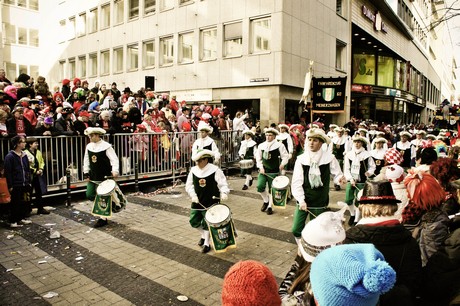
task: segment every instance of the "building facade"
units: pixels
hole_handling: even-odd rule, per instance
[[[76,77],[88,81],[91,88],[96,81],[109,85],[115,81],[121,91],[125,86],[135,90],[142,87],[151,89],[158,93],[167,93],[190,103],[205,102],[227,106],[233,115],[237,110],[251,109],[260,117],[262,126],[275,122],[297,122],[302,115],[309,121],[315,118],[314,110],[300,102],[310,61],[313,61],[313,76],[319,78],[348,77],[343,111],[325,116],[327,122],[345,123],[350,116],[392,123],[427,121],[443,98],[450,98],[453,92],[452,54],[445,54],[445,28],[439,27],[431,32],[426,30],[436,12],[436,6],[427,0],[408,1],[324,0],[320,1],[286,0],[235,1],[215,0],[91,0],[83,1],[51,0],[40,2],[38,25],[40,46],[36,53],[43,56],[25,56],[29,61],[40,61],[36,66],[30,64],[27,70],[34,78],[38,65],[40,74],[46,77],[51,88],[66,78],[72,80]],[[5,9],[20,9],[23,2],[33,6],[39,0],[9,0],[12,4],[4,4],[2,10],[4,28],[16,18],[5,18]],[[0,52],[5,66],[17,61],[12,54],[5,50]],[[12,68],[7,71],[7,75],[14,75]],[[16,76],[21,70],[16,66]]]

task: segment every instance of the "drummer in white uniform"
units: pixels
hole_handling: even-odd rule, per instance
[[[211,162],[214,157],[214,152],[205,148],[192,155],[192,160],[196,162],[195,166],[191,168],[186,181],[186,191],[192,199],[192,203],[189,222],[192,227],[198,229],[201,234],[201,238],[197,244],[202,247],[202,253],[208,253],[210,250],[210,233],[207,225],[205,219],[206,210],[213,205],[228,199],[228,195],[230,191],[228,185],[225,175],[220,168]]]
[[[293,158],[292,157],[293,152],[294,148],[292,139],[290,134],[289,133],[289,126],[285,124],[279,124],[278,126],[279,130],[279,134],[276,136],[276,140],[283,143],[289,154],[289,159]]]
[[[98,127],[89,127],[84,132],[90,139],[90,143],[86,146],[83,163],[83,169],[84,177],[87,182],[86,197],[90,200],[94,200],[96,196],[96,191],[98,184],[105,180],[108,176],[117,177],[119,174],[119,160],[111,144],[101,139],[101,135],[103,135],[107,132],[103,129]],[[108,221],[100,218],[93,227],[100,227],[108,224]]]
[[[266,211],[268,215],[273,214],[272,201],[268,191],[266,189],[268,184],[268,189],[271,190],[272,182],[275,177],[279,175],[280,171],[283,171],[285,166],[289,160],[289,155],[285,147],[282,143],[275,140],[275,138],[279,133],[275,128],[267,128],[265,131],[266,141],[259,145],[256,156],[256,165],[259,170],[257,185],[257,190],[261,195],[264,202],[261,208],[262,213]]]
[[[255,137],[255,133],[251,130],[247,130],[243,132],[244,139],[241,143],[238,153],[242,161],[250,161],[253,163],[257,149],[257,143],[252,139]],[[242,169],[242,174],[244,174],[246,179],[244,185],[242,189],[247,191],[248,186],[252,186],[253,180],[252,173],[253,167],[250,168]]]
[[[196,140],[194,142],[192,146],[192,156],[196,155],[199,150],[205,150],[205,149],[213,151],[213,162],[218,165],[221,155],[221,154],[214,140],[208,136],[213,132],[213,128],[204,121],[200,121],[197,129],[200,133],[200,137]]]
[[[306,219],[310,214],[310,220],[314,218],[326,210],[329,203],[329,187],[331,174],[335,185],[346,183],[346,181],[339,164],[333,153],[328,150],[321,150],[323,144],[329,144],[330,140],[323,130],[318,128],[312,128],[306,132],[307,141],[305,147],[305,152],[297,158],[294,168],[292,179],[291,188],[293,197],[297,200],[292,228],[292,232],[298,244],[300,240],[302,229],[304,228]]]

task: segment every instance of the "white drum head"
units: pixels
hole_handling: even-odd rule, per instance
[[[272,186],[278,189],[282,189],[286,188],[289,184],[289,178],[286,176],[278,176],[273,179]]]
[[[205,218],[209,223],[216,224],[220,223],[224,221],[229,217],[230,213],[230,210],[227,205],[217,204],[208,209],[205,215]]]
[[[109,179],[100,183],[96,191],[98,195],[106,195],[112,193],[116,186],[116,182],[113,180]]]

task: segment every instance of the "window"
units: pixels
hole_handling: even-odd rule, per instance
[[[194,37],[193,32],[188,33],[180,34],[179,35],[179,63],[189,63],[193,62],[193,41]]]
[[[29,9],[38,11],[39,9],[39,4],[38,0],[29,0]]]
[[[113,73],[118,73],[123,72],[123,47],[119,48],[117,48],[113,50]]]
[[[78,57],[79,62],[79,66],[78,74],[80,78],[82,78],[86,77],[86,57],[85,55]]]
[[[100,73],[101,75],[105,75],[109,74],[110,68],[109,69],[110,61],[110,55],[108,50],[104,51],[101,51],[100,58],[101,63],[100,64]]]
[[[91,53],[93,54],[89,54],[89,64],[88,69],[89,69],[88,73],[90,77],[94,77],[97,76],[97,69],[98,65],[97,58],[97,54],[95,53]]]
[[[74,79],[76,76],[76,65],[75,58],[71,58],[69,59],[69,63],[68,70],[69,68],[68,74],[70,78],[70,79]]]
[[[200,35],[201,43],[200,42],[201,50],[201,60],[212,60],[217,58],[217,29],[215,28],[212,28],[208,29],[204,29],[200,31]]]
[[[28,29],[19,27],[18,30],[18,44],[25,45],[27,45],[27,30]]]
[[[28,66],[26,65],[19,65],[19,74],[28,74]]]
[[[18,75],[16,69],[17,68],[15,63],[11,63],[7,62],[6,65],[6,74],[8,78],[12,80],[16,79]]]
[[[347,15],[347,1],[345,0],[336,0],[336,14],[342,16],[342,17],[346,17]],[[389,2],[388,0],[387,2]]]
[[[17,2],[17,6],[19,7],[23,7],[26,8],[27,6],[27,0],[18,0]]]
[[[144,3],[144,14],[146,15],[155,12],[156,0],[145,0]]]
[[[185,5],[183,4],[193,3],[193,1],[191,0],[179,0],[179,5]]]
[[[149,68],[154,67],[155,63],[155,46],[154,41],[146,41],[148,42],[143,42],[143,68]]]
[[[69,18],[68,31],[68,40],[73,39],[75,38],[76,28],[76,24],[75,17],[71,17],[73,18]]]
[[[104,29],[110,27],[110,4],[106,4],[106,5],[101,6],[101,29]]]
[[[66,61],[63,60],[59,61],[59,68],[58,66],[59,73],[58,71],[59,75],[59,80],[64,80],[62,79],[66,78],[65,69],[65,62]]]
[[[346,61],[346,43],[343,42],[339,40],[336,40],[336,55],[335,68],[342,71],[345,71]]]
[[[129,20],[140,17],[139,16],[139,0],[128,0],[129,10]]]
[[[4,0],[5,5],[6,4],[15,5],[16,3],[15,2],[17,1],[13,0]]]
[[[114,10],[115,18],[114,22],[115,24],[119,24],[124,22],[124,0],[119,0],[114,2]]]
[[[170,9],[174,8],[174,0],[160,0],[160,9],[161,11]]]
[[[30,43],[29,41],[30,46],[39,47],[39,31],[35,29],[29,29],[29,31]]]
[[[168,36],[170,37],[165,37],[160,39],[160,66],[171,65],[173,62],[174,57],[174,53],[173,36]]]
[[[93,33],[97,31],[98,27],[98,12],[97,8],[95,9],[90,10],[88,17],[88,24],[89,26],[88,31],[89,33]]]
[[[86,13],[83,13],[79,15],[77,23],[77,28],[76,28],[78,37],[79,36],[82,36],[86,34]]]
[[[59,31],[60,29],[58,36],[59,34],[59,42],[61,43],[65,41],[66,39],[66,20],[61,20],[59,23]]]
[[[37,66],[31,65],[30,68],[30,76],[34,78],[37,78],[39,75],[39,67]]]
[[[270,51],[271,35],[271,18],[269,17],[267,18],[256,19],[251,21],[252,45],[252,53],[262,53]]]
[[[127,69],[128,71],[137,70],[139,66],[138,61],[138,48],[139,50],[138,44],[134,44],[136,45],[129,45],[127,48],[127,58],[128,56]]]
[[[16,29],[15,25],[12,25],[8,23],[5,23],[6,40],[5,43],[14,44],[18,43],[17,42],[16,37]]]
[[[224,57],[241,56],[242,54],[242,22],[238,22],[236,23],[228,24],[224,25]]]
[[[377,85],[381,86],[390,87],[395,87],[395,62],[393,58],[392,57],[382,56],[378,56],[378,73],[377,77],[378,77]]]

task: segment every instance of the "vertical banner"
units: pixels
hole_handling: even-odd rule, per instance
[[[345,101],[346,77],[340,77],[336,78],[312,78],[313,86],[313,112],[340,112],[344,111]]]

